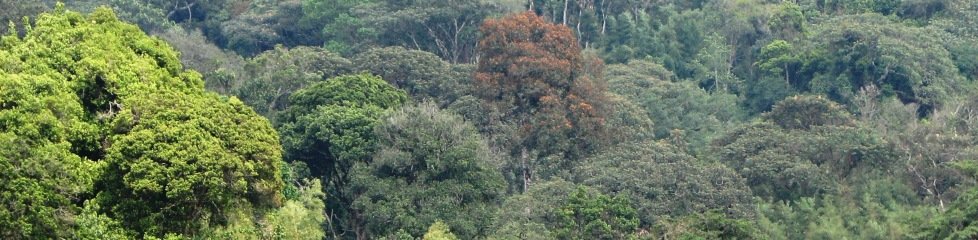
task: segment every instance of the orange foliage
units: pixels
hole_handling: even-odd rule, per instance
[[[565,26],[549,22],[530,11],[487,21],[481,27],[483,36],[479,43],[479,58],[478,67],[474,77],[477,90],[487,102],[505,113],[507,118],[522,127],[524,144],[535,145],[534,139],[545,133],[559,139],[601,139],[604,131],[604,115],[607,110],[603,85],[591,81],[601,74],[603,63],[596,57],[584,57],[573,32]],[[584,145],[594,144],[580,141]]]

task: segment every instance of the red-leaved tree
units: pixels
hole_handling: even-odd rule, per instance
[[[508,147],[515,161],[506,165],[516,178],[521,178],[524,190],[533,179],[546,178],[570,167],[570,160],[594,149],[604,137],[603,116],[606,111],[603,85],[595,81],[595,76],[600,76],[602,62],[596,58],[582,56],[580,47],[571,30],[565,26],[550,23],[530,11],[497,19],[487,20],[481,28],[482,38],[479,43],[479,59],[475,79],[476,90],[491,107],[501,113],[501,122],[518,126],[516,146]]]

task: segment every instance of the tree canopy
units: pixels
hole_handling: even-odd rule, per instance
[[[0,239],[806,239],[975,239],[978,146],[978,37],[978,0],[409,0],[130,0],[0,1],[0,195]]]

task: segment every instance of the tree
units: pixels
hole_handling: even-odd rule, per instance
[[[377,48],[369,50],[356,56],[353,61],[357,67],[357,71],[369,72],[377,75],[386,80],[393,85],[404,90],[414,98],[420,100],[428,98],[434,98],[451,91],[451,89],[445,89],[442,85],[451,80],[451,68],[449,64],[441,60],[438,56],[431,53],[418,50],[411,50],[400,47],[387,47],[385,48]]]
[[[209,90],[228,95],[234,93],[234,90],[241,87],[242,81],[249,76],[245,75],[244,68],[246,60],[233,52],[222,49],[207,39],[199,29],[195,30],[189,30],[178,26],[174,26],[162,32],[154,33],[180,52],[180,59],[185,68],[194,70],[202,74],[205,81],[205,87]]]
[[[13,22],[18,23],[22,22],[23,17],[33,16],[47,9],[46,4],[41,1],[28,1],[6,0],[2,0],[0,3],[0,14],[0,35],[17,29],[9,29],[7,23]]]
[[[696,213],[674,220],[664,221],[658,225],[661,232],[656,234],[662,238],[689,239],[756,239],[760,237],[758,231],[753,223],[746,219],[732,218],[723,212],[716,210],[711,210],[701,213]]]
[[[277,45],[283,45],[291,47],[302,44],[307,46],[321,44],[315,33],[315,29],[301,23],[304,11],[302,1],[298,0],[266,1],[245,1],[229,0],[228,5],[218,10],[229,11],[231,13],[213,14],[215,16],[222,16],[231,18],[213,24],[213,32],[219,33],[215,38],[219,37],[226,47],[244,56],[253,56],[267,50],[273,49]]]
[[[639,225],[639,221],[635,209],[631,207],[627,198],[619,196],[612,197],[599,193],[591,196],[584,188],[579,188],[568,197],[566,204],[559,209],[560,216],[555,236],[560,239],[626,239],[634,234]]]
[[[324,80],[352,72],[352,62],[336,54],[322,48],[308,47],[298,47],[289,49],[282,46],[277,46],[272,50],[266,51],[248,61],[244,67],[245,73],[241,77],[245,79],[240,82],[238,86],[233,89],[233,93],[255,109],[260,114],[270,117],[287,108],[289,96],[294,92],[305,87]]]
[[[610,148],[587,159],[575,170],[577,182],[590,186],[607,194],[619,194],[629,200],[637,210],[642,226],[654,226],[661,218],[678,217],[710,210],[718,210],[734,218],[746,218],[751,216],[751,194],[745,180],[731,169],[724,166],[712,166],[701,162],[671,144],[661,141],[657,142],[628,143]]]
[[[615,111],[607,118],[607,127],[611,129],[609,141],[619,143],[638,142],[656,139],[655,130],[655,124],[652,120],[647,112],[639,105],[627,98],[611,93],[609,96],[609,103]]]
[[[942,211],[947,210],[947,205],[964,193],[972,186],[973,181],[966,171],[957,170],[954,166],[978,157],[978,149],[975,149],[978,130],[975,111],[976,106],[972,97],[967,97],[973,100],[959,100],[950,102],[946,106],[936,110],[925,120],[918,119],[916,104],[904,105],[894,98],[880,105],[868,119],[867,125],[887,134],[885,136],[899,151],[903,163],[900,171],[917,193],[927,203]]]
[[[975,205],[978,200],[978,188],[973,187],[951,203],[949,208],[933,219],[929,225],[924,225],[921,229],[921,233],[920,239],[970,239],[978,237],[978,224],[975,220],[978,215],[978,210]],[[972,160],[968,161],[957,162],[954,167],[968,175],[973,180],[978,178],[978,162]]]
[[[387,0],[381,9],[386,11],[375,11],[388,17],[382,17],[372,16],[365,19],[380,19],[385,29],[381,33],[379,40],[387,45],[413,46],[418,49],[435,53],[450,63],[460,63],[471,62],[475,60],[478,37],[478,25],[487,19],[496,15],[507,14],[520,8],[516,6],[516,1],[488,1],[484,0],[468,1],[423,0],[409,3],[400,1]]]
[[[327,196],[323,193],[323,188],[318,179],[312,180],[305,179],[304,184],[298,187],[295,199],[290,199],[279,209],[272,213],[268,217],[268,227],[273,229],[265,232],[273,233],[274,239],[307,239],[311,240],[322,239],[326,236],[321,226],[324,222],[326,217],[325,212],[325,206],[322,199]]]
[[[428,232],[425,233],[422,239],[427,240],[459,240],[450,230],[449,226],[442,221],[438,220],[429,227]]]
[[[330,228],[338,232],[354,234],[363,220],[349,211],[355,196],[349,187],[354,165],[369,160],[375,149],[377,141],[374,130],[387,110],[396,108],[408,100],[406,94],[390,85],[382,79],[368,74],[342,76],[319,82],[298,91],[289,98],[290,106],[278,116],[277,127],[282,135],[282,142],[286,161],[299,161],[307,163],[313,177],[322,177],[329,198],[327,207],[331,213]]]
[[[764,114],[765,119],[770,121],[785,129],[794,129],[809,130],[814,127],[819,126],[852,126],[854,121],[849,113],[836,103],[820,96],[794,96],[783,100],[774,105],[773,109],[769,112]]]
[[[771,18],[770,26],[774,36],[781,39],[794,40],[800,37],[805,33],[806,16],[802,9],[797,3],[791,2],[782,2]]]
[[[784,81],[786,86],[795,86],[799,84],[791,81],[793,73],[800,67],[801,61],[794,51],[795,51],[794,47],[786,41],[782,40],[776,40],[762,48],[758,61],[760,70],[765,71],[772,76],[783,76]],[[804,89],[804,85],[800,88]]]
[[[379,1],[371,0],[362,1],[354,0],[341,0],[335,1],[313,0],[302,0],[303,16],[300,23],[308,28],[317,29],[327,49],[331,51],[346,55],[358,52],[357,50],[363,49],[374,44],[376,38],[379,33],[376,27],[365,22],[364,18],[360,17],[356,14],[359,6],[362,5],[373,7]]]
[[[13,239],[32,238],[53,238],[61,236],[71,236],[71,217],[80,210],[70,200],[80,198],[91,190],[97,173],[98,164],[94,161],[79,155],[72,149],[72,141],[81,146],[88,139],[97,137],[97,126],[84,120],[85,112],[73,91],[60,80],[42,75],[9,73],[14,64],[3,64],[0,70],[0,143],[7,147],[0,149],[0,169],[4,174],[0,175],[0,201],[5,207],[0,210],[0,237]],[[0,59],[5,62],[19,61],[11,56],[12,46],[5,44],[0,50]]]
[[[566,199],[579,187],[571,182],[557,179],[535,184],[528,190],[522,193],[510,196],[503,202],[494,216],[493,229],[490,239],[557,239],[553,234],[556,229],[556,222],[551,219],[559,219],[559,208],[565,204]]]
[[[393,229],[402,229],[414,236],[422,235],[431,222],[441,219],[453,219],[449,224],[459,237],[469,239],[484,235],[493,219],[485,216],[491,215],[505,188],[502,177],[497,170],[495,159],[474,127],[465,123],[459,116],[442,113],[432,102],[398,109],[375,128],[378,149],[370,162],[359,163],[354,169],[352,186],[359,194],[352,204],[358,215],[365,216],[366,233],[357,232],[358,237],[374,238],[394,234]]]
[[[700,86],[703,86],[712,92],[726,93],[732,90],[739,90],[741,87],[738,78],[732,74],[732,61],[734,56],[730,46],[725,45],[727,40],[721,35],[715,33],[708,36],[704,39],[704,46],[695,57],[693,77],[698,81]]]
[[[103,206],[135,230],[153,235],[161,235],[168,232],[192,234],[199,229],[224,220],[223,213],[244,205],[251,205],[257,209],[275,208],[281,204],[280,149],[277,136],[266,120],[257,116],[252,110],[239,101],[223,99],[213,95],[205,95],[196,99],[191,95],[164,92],[140,95],[141,99],[131,99],[125,102],[127,109],[120,111],[112,123],[116,135],[108,139],[113,144],[106,149],[105,172],[98,186],[104,189],[99,198]],[[182,99],[179,103],[169,99]]]
[[[303,2],[305,12],[304,23],[320,28],[328,47],[345,54],[365,51],[374,46],[397,46],[430,52],[451,63],[470,63],[475,60],[479,25],[483,20],[498,14],[505,14],[517,9],[517,1],[489,1],[485,0],[469,1],[426,0],[414,1],[373,0],[369,1],[337,1],[309,0]]]
[[[813,93],[823,94],[840,103],[848,104],[861,87],[872,85],[881,87],[883,96],[895,96],[905,103],[918,103],[922,114],[927,113],[949,101],[951,96],[962,90],[964,80],[954,63],[950,54],[939,38],[942,34],[929,28],[909,27],[876,14],[861,14],[835,18],[818,25],[810,38],[811,43],[806,52],[805,74],[812,77],[797,81],[805,84]]]
[[[737,104],[737,96],[729,93],[719,92],[710,93],[689,82],[674,82],[674,75],[660,65],[646,60],[633,60],[625,64],[609,65],[606,71],[610,91],[624,98],[641,109],[637,114],[645,115],[654,125],[654,139],[661,139],[668,138],[678,131],[686,138],[681,140],[688,142],[692,152],[696,152],[706,147],[715,133],[742,121],[745,114]]]
[[[874,176],[898,171],[898,153],[891,144],[868,128],[853,126],[849,114],[829,101],[821,100],[817,97],[800,97],[785,100],[777,105],[777,110],[765,115],[766,121],[739,127],[714,140],[714,152],[719,160],[734,169],[745,178],[755,195],[780,200],[788,200],[834,193],[840,185],[863,176]]]
[[[481,29],[483,36],[479,44],[480,60],[475,75],[476,92],[489,104],[503,114],[502,119],[521,129],[517,146],[507,146],[516,161],[506,167],[520,177],[517,181],[525,192],[532,180],[548,178],[561,169],[567,169],[573,158],[594,149],[597,144],[594,140],[602,136],[603,114],[606,110],[603,91],[583,69],[585,63],[573,34],[567,27],[550,23],[530,12],[485,21]]]
[[[5,35],[0,46],[0,84],[1,142],[15,148],[0,150],[0,165],[5,171],[0,201],[10,207],[0,212],[0,235],[11,238],[84,238],[87,231],[107,230],[106,234],[117,234],[148,238],[170,235],[203,236],[209,229],[224,226],[239,212],[251,218],[264,218],[263,213],[280,205],[282,184],[280,174],[281,152],[277,136],[268,122],[238,100],[205,92],[199,73],[183,70],[175,51],[159,39],[149,37],[135,26],[119,21],[110,9],[100,8],[88,16],[66,10],[60,4],[54,12],[40,15],[34,26],[25,26],[25,36]],[[78,232],[69,232],[77,222]]]
[[[795,46],[788,42],[783,40],[774,40],[774,41],[762,47],[756,63],[756,67],[759,71],[758,77],[748,82],[747,88],[744,93],[746,98],[745,102],[753,112],[758,113],[770,110],[773,105],[779,101],[797,92],[806,91],[809,89],[808,83],[805,79],[806,75],[800,72],[805,63],[799,51]]]

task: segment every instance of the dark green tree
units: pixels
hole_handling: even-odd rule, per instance
[[[923,227],[921,239],[973,239],[978,237],[978,205],[978,188],[972,188],[953,201],[946,212],[942,212],[934,219],[932,219],[930,224]],[[978,179],[978,164],[974,160],[958,162],[955,167],[969,174],[972,179]]]
[[[660,218],[678,217],[710,210],[719,210],[733,218],[743,218],[751,216],[751,195],[746,183],[736,172],[724,166],[713,166],[699,161],[675,146],[664,142],[645,142],[636,144],[624,144],[610,148],[585,160],[575,171],[577,181],[608,194],[620,194],[631,202],[637,210],[643,226],[651,226],[657,223]]]
[[[457,116],[441,112],[434,103],[423,103],[417,106],[406,107],[394,112],[375,128],[378,149],[370,162],[357,164],[353,173],[353,188],[359,194],[352,206],[364,219],[367,232],[359,237],[373,238],[393,234],[395,229],[402,229],[414,236],[422,235],[430,224],[440,219],[452,219],[448,224],[459,237],[469,239],[485,235],[492,220],[490,216],[501,199],[505,184],[498,170],[498,163],[476,129]]]
[[[330,229],[351,235],[364,234],[362,227],[363,216],[354,214],[349,211],[355,196],[349,186],[355,164],[368,161],[375,150],[377,139],[373,129],[380,123],[387,110],[397,108],[408,100],[407,95],[376,76],[366,74],[342,76],[319,82],[298,91],[290,97],[288,108],[280,114],[276,125],[282,135],[282,143],[287,161],[303,161],[309,166],[312,175],[323,179],[327,194],[331,196],[327,207],[331,213]]]
[[[809,130],[814,127],[821,126],[851,126],[855,123],[851,115],[841,106],[821,96],[794,96],[785,99],[777,103],[770,112],[764,113],[765,119],[785,129],[792,129]]]
[[[759,232],[753,222],[748,219],[737,218],[733,218],[721,211],[715,210],[712,210],[701,213],[696,213],[677,219],[671,219],[662,222],[656,226],[658,232],[655,234],[662,238],[677,239],[730,239],[734,240],[741,239],[756,239],[760,238]]]
[[[848,104],[861,88],[870,85],[878,86],[882,91],[883,96],[895,96],[905,103],[916,103],[922,106],[921,113],[927,113],[949,101],[952,96],[964,89],[964,80],[954,63],[951,54],[943,46],[940,32],[927,28],[906,26],[876,14],[863,14],[835,18],[818,25],[810,36],[810,44],[806,53],[805,74],[811,77],[797,81],[814,93],[823,94],[840,103]]]
[[[666,70],[662,66],[646,60],[634,60],[626,64],[619,64],[607,66],[606,74],[610,91],[621,96],[641,109],[639,113],[646,116],[654,125],[654,137],[660,139],[670,137],[674,131],[680,130],[692,147],[693,152],[698,151],[706,146],[715,133],[739,123],[744,117],[744,113],[737,104],[737,97],[733,94],[718,92],[710,93],[696,86],[690,82],[675,82],[672,73]]]
[[[289,106],[289,96],[298,90],[324,80],[352,72],[352,62],[336,54],[322,48],[310,47],[298,47],[289,49],[279,45],[274,49],[264,52],[248,61],[244,68],[245,73],[240,77],[244,78],[233,89],[233,94],[252,107],[260,114],[268,117],[272,117]]]
[[[435,100],[442,95],[449,93],[454,90],[446,87],[462,87],[447,85],[452,80],[451,66],[432,53],[418,50],[411,50],[400,47],[373,48],[353,58],[357,71],[368,72],[377,75],[397,87],[404,90],[414,98],[418,100],[429,99]]]

